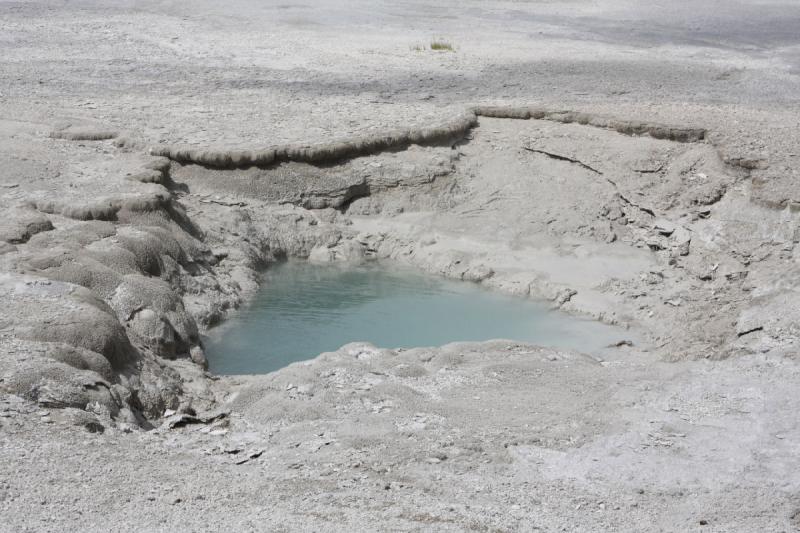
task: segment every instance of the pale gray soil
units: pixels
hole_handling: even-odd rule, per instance
[[[799,306],[800,8],[795,2],[758,0],[651,3],[618,0],[526,2],[320,2],[301,4],[241,0],[233,2],[0,2],[0,393],[0,531],[53,531],[791,531],[800,528],[798,385]],[[201,337],[257,290],[262,269],[287,256],[319,261],[389,260],[525,297],[543,299],[564,310],[618,326],[621,344],[593,354],[567,353],[504,341],[393,351],[356,344],[265,376],[213,377],[205,371]],[[452,52],[427,49],[434,38],[453,44]]]

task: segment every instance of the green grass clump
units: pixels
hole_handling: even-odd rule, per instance
[[[454,49],[452,44],[446,41],[440,40],[435,40],[430,43],[430,49],[436,51],[453,51]]]

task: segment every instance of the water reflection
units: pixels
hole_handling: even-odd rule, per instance
[[[263,289],[249,306],[211,334],[205,341],[212,372],[223,374],[266,373],[296,361],[312,358],[324,351],[332,351],[349,342],[366,341],[384,347],[434,346],[454,341],[478,341],[502,338],[587,351],[600,348],[619,338],[619,331],[601,324],[550,311],[540,303],[492,292],[472,283],[452,281],[407,270],[383,267],[375,264],[359,266],[316,265],[303,262],[290,262],[274,266],[266,273]]]

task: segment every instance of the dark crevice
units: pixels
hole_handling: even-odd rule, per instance
[[[759,326],[739,333],[736,335],[740,338],[747,335],[756,332],[765,330],[763,326]]]
[[[603,175],[602,172],[584,163],[579,160],[562,155],[550,152],[543,150],[522,146],[523,149],[531,152],[536,153],[542,154],[554,159],[568,162],[579,165],[579,166],[599,175]]]
[[[606,177],[606,181],[612,185],[615,188],[617,196],[626,204],[631,206],[637,209],[642,212],[647,214],[653,217],[657,217],[655,213],[651,208],[643,207],[633,202],[629,199],[619,192],[619,188],[616,182]]]

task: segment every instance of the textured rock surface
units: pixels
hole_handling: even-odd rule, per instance
[[[652,6],[620,1],[415,4],[319,2],[313,6],[243,0],[224,5],[205,1],[137,5],[0,3],[4,35],[0,48],[0,338],[0,525],[12,531],[89,529],[150,530],[361,530],[546,531],[651,530],[788,531],[798,527],[797,402],[797,276],[798,6],[784,0],[722,6],[713,0]],[[397,351],[356,344],[267,376],[218,378],[208,375],[200,336],[257,291],[261,269],[286,256],[321,261],[391,260],[518,295],[545,299],[563,310],[620,325],[620,342],[601,353],[583,355],[499,342]],[[430,51],[429,40],[440,36],[452,42],[453,52]]]

